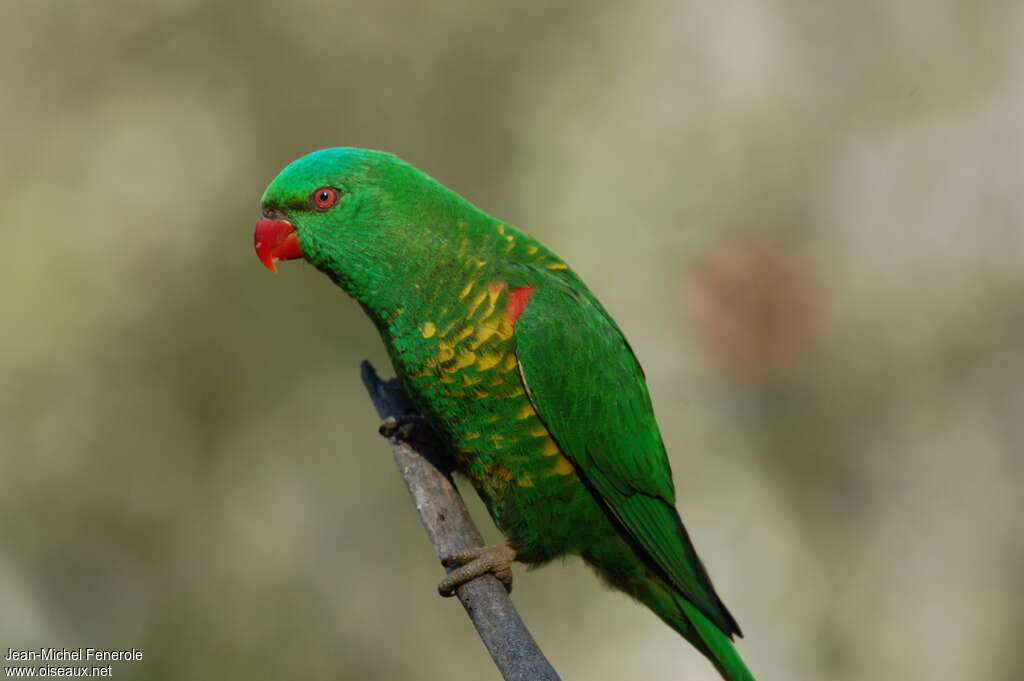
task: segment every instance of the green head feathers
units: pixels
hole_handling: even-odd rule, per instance
[[[422,172],[389,153],[352,148],[332,148],[311,153],[289,164],[271,183],[262,197],[262,218],[257,229],[257,251],[269,268],[274,260],[303,257],[324,272],[370,309],[388,301],[388,290],[400,281],[404,288],[435,270],[460,230],[475,230],[493,221],[462,198]],[[278,250],[293,230],[292,249]]]

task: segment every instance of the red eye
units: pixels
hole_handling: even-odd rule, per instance
[[[325,210],[331,208],[337,201],[339,197],[339,193],[336,189],[329,187],[321,187],[314,192],[311,198],[313,206],[319,210]]]

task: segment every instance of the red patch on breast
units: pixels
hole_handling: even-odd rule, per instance
[[[525,309],[528,301],[533,292],[535,287],[531,286],[526,286],[514,289],[509,292],[507,305],[505,314],[508,321],[514,324]]]

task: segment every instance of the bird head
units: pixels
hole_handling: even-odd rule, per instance
[[[304,258],[317,265],[331,256],[327,251],[342,243],[355,241],[373,220],[382,203],[381,188],[387,185],[387,171],[405,165],[391,154],[351,148],[331,148],[311,153],[289,164],[272,182],[266,190],[261,200],[261,215],[256,225],[254,239],[256,253],[263,264],[272,271],[277,272],[276,261]]]
[[[453,266],[466,258],[455,245],[482,234],[504,248],[506,239],[493,229],[496,222],[432,178],[389,153],[352,148],[332,148],[311,153],[287,165],[265,190],[254,237],[256,253],[265,266],[275,272],[277,261],[304,258],[371,310],[393,307],[401,293],[417,286],[432,286],[446,277]]]

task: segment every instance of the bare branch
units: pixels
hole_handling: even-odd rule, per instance
[[[483,539],[471,518],[452,479],[439,445],[416,442],[412,445],[392,437],[390,441],[394,458],[405,481],[425,529],[439,556],[483,545]],[[559,681],[559,677],[539,648],[519,616],[501,583],[492,575],[487,574],[466,583],[456,590],[456,596],[462,604],[504,679],[508,681]],[[382,381],[368,360],[362,363],[362,379],[381,419],[415,414],[416,410],[398,380]]]

